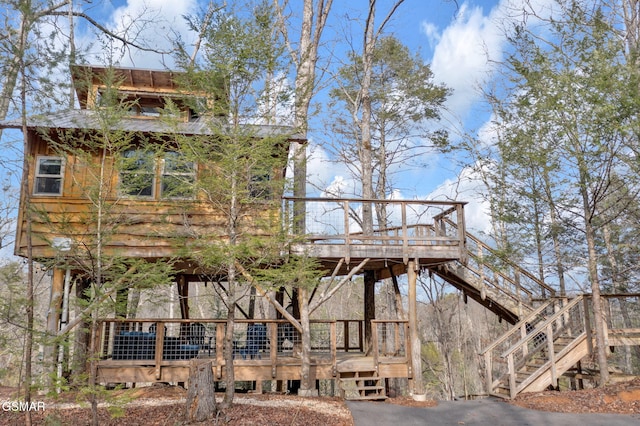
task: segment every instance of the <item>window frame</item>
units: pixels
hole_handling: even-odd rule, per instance
[[[118,189],[120,196],[127,198],[146,200],[156,200],[157,170],[156,152],[141,149],[129,149],[124,151],[120,155],[120,163],[118,169],[119,182]],[[130,175],[144,175],[142,174],[151,176],[150,184],[145,186],[145,190],[149,186],[151,190],[151,194],[145,195],[140,194],[141,190],[138,194],[132,193],[132,191],[125,191],[123,176]],[[131,158],[126,155],[131,152],[141,153],[149,157],[150,171],[145,171],[141,168],[137,170],[135,169],[124,170],[124,161]]]
[[[35,166],[33,192],[31,193],[35,196],[54,196],[58,197],[63,195],[65,167],[65,159],[61,156],[56,156],[44,155],[42,156],[37,156]],[[48,160],[56,160],[60,162],[60,170],[59,174],[55,174],[42,173],[40,169],[41,162]],[[59,183],[58,192],[51,192],[39,191],[40,186],[38,183],[40,179],[58,179]]]
[[[166,178],[171,178],[171,177],[179,179],[182,177],[191,177],[192,184],[195,184],[197,176],[197,165],[194,161],[186,160],[183,154],[178,151],[166,151],[163,156],[159,169],[159,176],[160,180],[159,195],[159,200],[191,200],[195,199],[195,188],[192,188],[190,196],[169,196],[165,195],[165,186]],[[190,172],[182,171],[174,171],[168,172],[167,169],[168,157],[176,153],[176,157],[184,159],[184,165],[190,164]]]

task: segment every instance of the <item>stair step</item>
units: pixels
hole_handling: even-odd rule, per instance
[[[349,371],[340,373],[338,385],[342,396],[347,400],[382,400],[387,398],[383,378],[378,376],[376,370],[369,370],[367,371]]]
[[[381,380],[381,377],[340,377],[340,380],[347,382],[354,382],[370,380],[371,381],[376,381]]]
[[[344,398],[351,401],[356,401],[377,400],[386,400],[388,397],[385,395],[368,395],[364,396],[352,397]]]
[[[375,385],[371,385],[369,386],[358,386],[357,389],[359,391],[384,391],[384,386]]]

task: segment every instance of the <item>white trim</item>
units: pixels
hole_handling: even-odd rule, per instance
[[[36,156],[33,191],[33,195],[42,196],[62,196],[63,194],[64,181],[65,163],[64,158],[59,156]],[[55,160],[60,162],[60,174],[42,173],[40,171],[41,163],[47,160]],[[55,190],[55,180],[58,179],[58,186],[56,191],[49,190],[52,182],[46,183],[45,184],[42,191],[38,191],[40,185],[38,184],[40,179],[54,179],[53,186]]]

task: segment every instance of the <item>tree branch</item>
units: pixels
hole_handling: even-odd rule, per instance
[[[135,48],[143,51],[152,52],[160,54],[167,54],[172,52],[166,51],[145,47],[128,40],[124,37],[118,35],[111,31],[88,15],[83,12],[77,12],[73,11],[73,16],[85,19],[87,21],[102,32],[111,37],[122,42],[124,44]],[[67,12],[52,11],[46,14],[48,16],[67,16],[70,14]]]

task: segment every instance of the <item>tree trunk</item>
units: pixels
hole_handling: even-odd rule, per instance
[[[213,419],[217,413],[217,406],[215,397],[214,380],[212,369],[212,362],[208,360],[193,359],[190,363],[188,386],[185,410],[185,419],[187,423],[196,422],[202,422]]]
[[[589,196],[585,188],[588,186],[584,183],[582,185],[581,194],[583,201],[583,210],[585,214],[585,234],[588,251],[588,271],[592,294],[592,307],[593,311],[596,342],[596,352],[597,360],[600,372],[600,386],[607,384],[609,380],[608,366],[605,339],[605,327],[604,314],[600,292],[600,287],[598,273],[598,256],[596,246],[596,239],[595,230],[592,223],[593,217],[590,213],[590,207]],[[586,182],[588,180],[584,177],[581,182]]]
[[[302,396],[317,396],[318,394],[317,389],[315,389],[315,380],[312,380],[311,375],[311,364],[310,360],[311,348],[310,324],[308,299],[310,294],[306,288],[298,288],[298,298],[300,310],[300,321],[303,331],[301,337],[302,342],[301,365],[301,379],[300,388],[297,393]]]

